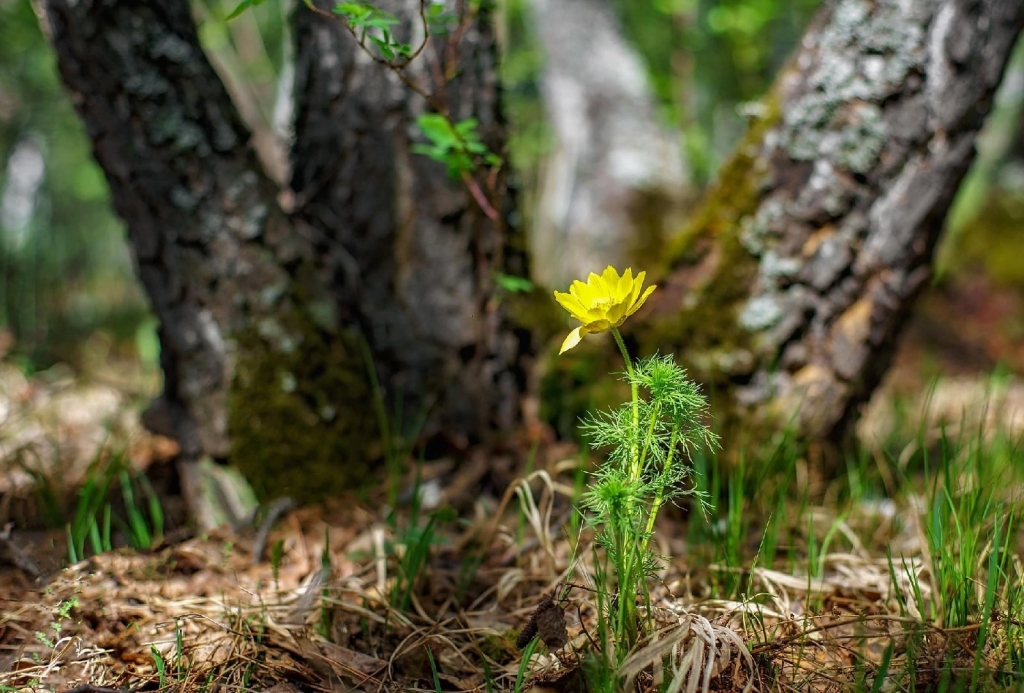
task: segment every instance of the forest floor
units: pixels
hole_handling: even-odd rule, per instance
[[[443,460],[424,464],[361,495],[314,507],[284,508],[199,533],[185,531],[172,442],[141,431],[135,411],[155,387],[152,376],[99,357],[88,381],[60,368],[30,377],[0,360],[0,518],[15,520],[0,531],[0,691],[181,691],[598,691],[591,655],[602,648],[594,588],[600,557],[574,508],[586,483],[584,456],[570,444],[548,442],[484,464]],[[671,508],[653,534],[664,565],[651,587],[638,648],[619,657],[619,685],[637,691],[1003,690],[1024,687],[1024,454],[1017,444],[1024,429],[1024,385],[1009,374],[1024,372],[1022,341],[984,326],[1022,315],[1018,297],[998,297],[967,286],[920,311],[888,384],[861,424],[862,447],[838,479],[821,479],[801,446],[782,437],[737,470],[704,461],[702,482],[717,504],[709,516]],[[930,359],[946,377],[930,388],[923,384],[921,363]],[[966,317],[955,341],[944,323],[953,304]],[[526,644],[534,627],[546,645]]]

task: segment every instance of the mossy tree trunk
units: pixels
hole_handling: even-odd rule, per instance
[[[648,319],[634,321],[632,337],[643,352],[673,349],[695,377],[711,386],[731,448],[740,432],[777,431],[790,424],[807,439],[834,440],[842,435],[889,365],[893,345],[914,297],[930,278],[932,257],[945,215],[975,154],[974,142],[1024,19],[1024,4],[1016,0],[839,0],[824,7],[752,121],[747,136],[722,172],[678,244],[668,253],[660,289],[651,299]]]
[[[340,24],[300,6],[295,12],[297,110],[290,191],[281,191],[261,170],[236,111],[202,51],[187,1],[47,0],[45,16],[63,77],[109,181],[116,208],[126,222],[140,277],[159,321],[165,392],[147,413],[147,424],[178,439],[187,458],[206,454],[235,461],[264,493],[310,498],[349,486],[382,451],[365,353],[371,354],[391,412],[400,398],[409,420],[428,414],[423,436],[457,446],[482,441],[517,422],[524,339],[512,331],[495,299],[494,271],[525,273],[515,236],[485,216],[462,182],[448,180],[442,165],[411,154],[415,117],[429,107],[389,69],[367,58]],[[458,47],[458,75],[434,96],[454,119],[477,117],[482,138],[494,152],[503,148],[492,34],[483,15],[470,22]],[[414,33],[419,3],[402,0],[391,7]],[[409,78],[425,77],[415,66]]]

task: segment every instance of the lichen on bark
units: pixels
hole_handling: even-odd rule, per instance
[[[648,319],[632,323],[641,353],[670,350],[713,392],[719,425],[742,421],[744,430],[792,427],[807,439],[836,441],[842,438],[886,368],[906,311],[929,275],[933,249],[954,192],[973,157],[973,143],[1012,46],[1024,22],[1024,5],[993,0],[839,1],[823,7],[745,138],[678,242],[669,250],[661,288],[648,304]]]

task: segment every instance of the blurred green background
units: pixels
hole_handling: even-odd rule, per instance
[[[155,325],[133,275],[122,223],[112,211],[104,176],[92,159],[83,130],[62,88],[35,9],[30,0],[0,0],[0,335],[0,349],[31,372],[61,361],[77,364],[92,335],[104,334],[108,343],[155,368],[157,356]],[[745,127],[739,106],[762,95],[794,47],[819,4],[817,0],[613,0],[625,32],[644,59],[663,122],[677,130],[698,185],[707,185]],[[1024,52],[1019,48],[980,144],[980,156],[960,194],[941,248],[937,285],[957,281],[957,277],[981,273],[992,286],[1017,292],[1024,286],[1024,138],[1021,126],[1024,101]],[[287,132],[290,46],[286,29],[292,4],[270,0],[229,23],[224,20],[236,1],[198,0],[192,4],[203,44],[240,108],[272,177],[282,179]],[[527,195],[536,163],[549,145],[537,80],[544,61],[536,46],[524,0],[509,0],[501,6],[505,56],[502,72],[512,126],[511,153]]]

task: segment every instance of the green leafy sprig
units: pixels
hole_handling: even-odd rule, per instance
[[[704,423],[708,413],[708,401],[671,356],[653,356],[640,361],[633,367],[616,328],[613,333],[627,360],[625,377],[631,388],[631,400],[612,410],[590,415],[584,419],[582,428],[592,447],[607,453],[605,461],[592,475],[592,480],[581,501],[589,522],[595,530],[598,542],[605,550],[610,569],[608,576],[617,595],[610,603],[608,615],[616,646],[627,652],[636,643],[639,630],[637,599],[646,604],[650,601],[648,581],[660,569],[663,558],[652,550],[650,543],[658,513],[667,504],[689,495],[705,513],[709,508],[708,499],[692,482],[694,471],[688,458],[697,448],[718,448],[718,438]]]
[[[362,51],[373,60],[391,70],[404,85],[424,99],[433,111],[419,117],[417,123],[428,142],[415,144],[413,151],[445,164],[449,177],[463,182],[483,212],[491,219],[497,221],[499,217],[496,207],[498,175],[504,160],[486,147],[477,131],[478,122],[474,117],[455,121],[445,105],[444,89],[458,72],[456,45],[480,10],[480,2],[470,2],[459,15],[446,11],[444,3],[419,0],[419,20],[423,36],[416,47],[397,38],[394,30],[403,23],[399,17],[364,0],[352,0],[336,4],[330,11],[320,8],[311,0],[303,0],[307,9],[326,18],[340,21],[353,37]],[[443,51],[447,59],[435,76],[433,88],[421,84],[405,71],[426,48],[432,36],[447,36],[447,50]],[[266,0],[242,0],[226,18],[230,20],[262,4]],[[483,184],[477,180],[476,173],[482,173]]]

